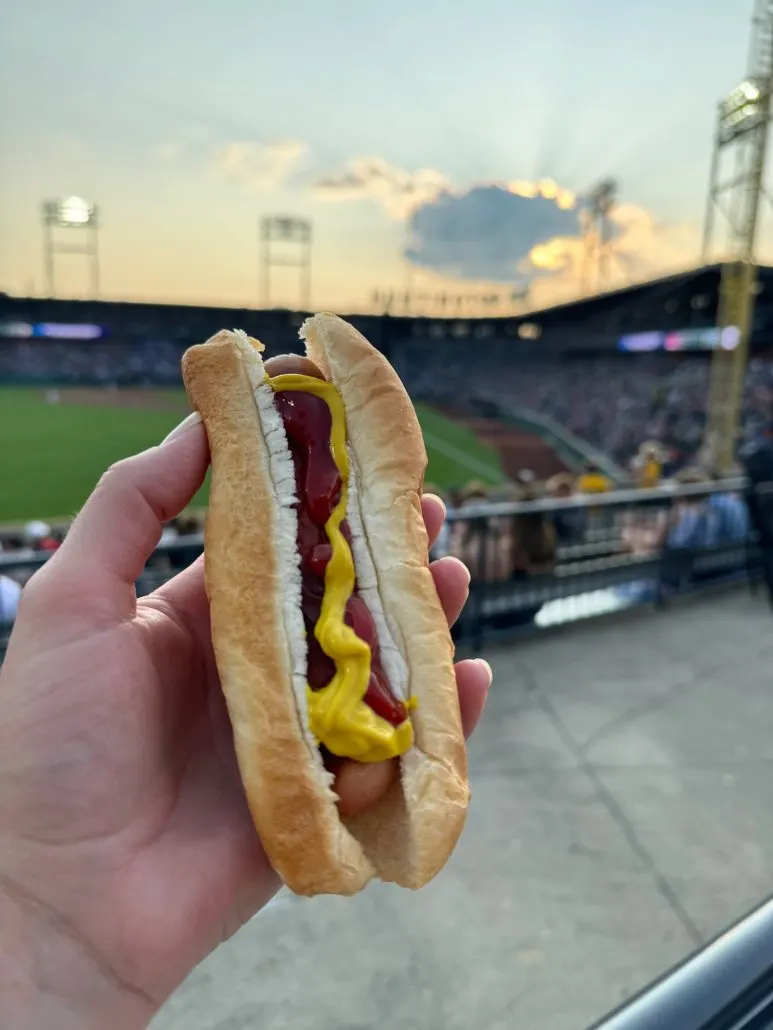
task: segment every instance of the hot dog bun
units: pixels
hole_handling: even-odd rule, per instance
[[[410,400],[392,367],[353,327],[331,314],[309,318],[301,330],[310,359],[338,389],[345,408],[354,497],[364,534],[358,547],[352,547],[359,577],[374,574],[389,633],[407,666],[411,695],[416,698],[413,746],[400,758],[400,775],[386,795],[364,814],[340,817],[329,772],[307,727],[298,682],[304,677],[298,558],[295,540],[294,479],[284,457],[281,422],[276,419],[258,345],[242,334],[224,331],[184,354],[183,375],[191,402],[203,417],[212,453],[212,482],[205,537],[205,562],[215,656],[233,728],[237,756],[249,807],[267,854],[287,885],[299,894],[353,894],[375,876],[414,888],[428,882],[445,863],[461,831],[468,801],[466,758],[452,661],[453,646],[428,566],[426,534],[419,499],[426,459],[421,432]]]

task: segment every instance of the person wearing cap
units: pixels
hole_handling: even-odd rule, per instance
[[[451,554],[462,559],[470,570],[473,580],[480,582],[488,582],[506,578],[506,562],[503,552],[504,542],[501,519],[478,517],[455,523],[450,542]],[[460,491],[456,507],[457,511],[464,513],[465,509],[476,507],[490,500],[489,493],[485,485],[477,481],[473,481]]]
[[[512,518],[510,528],[510,572],[512,580],[551,572],[555,564],[557,545],[557,535],[553,520],[542,511],[515,514]],[[531,483],[516,484],[512,492],[513,500],[528,502],[538,500],[540,496],[539,486],[535,481]]]
[[[660,446],[654,442],[649,442],[642,445],[635,463],[635,476],[638,487],[644,489],[651,489],[658,486],[662,477],[662,458]]]
[[[520,512],[497,520],[499,539],[499,562],[497,579],[517,585],[515,595],[519,604],[488,616],[487,622],[492,628],[511,629],[531,624],[543,605],[542,599],[535,603],[526,582],[533,577],[550,573],[555,566],[557,546],[557,534],[551,517],[542,510]],[[508,490],[508,500],[527,503],[540,499],[541,487],[532,470],[523,470]]]
[[[54,533],[52,527],[43,521],[35,520],[25,524],[23,535],[25,546],[37,551],[44,551],[52,553],[57,550],[61,542]]]
[[[578,479],[576,484],[578,493],[585,495],[600,495],[611,491],[613,483],[594,462],[586,462],[583,473]],[[614,514],[610,509],[604,510],[603,506],[590,505],[583,514],[583,533],[587,535],[608,536],[612,528]]]
[[[706,498],[706,506],[710,520],[710,540],[708,546],[716,547],[742,543],[748,539],[751,527],[748,507],[739,493],[726,490],[720,490]],[[715,474],[710,477],[716,484],[721,484],[722,476]]]
[[[527,468],[523,468],[516,473],[515,480],[516,483],[528,488],[536,488],[537,480],[535,472],[531,469]]]
[[[678,590],[694,580],[694,552],[706,547],[710,541],[711,520],[709,519],[704,496],[689,496],[678,498],[670,511],[662,532],[661,545],[663,549],[663,560],[660,573],[661,585],[668,590]],[[689,467],[680,471],[674,480],[677,486],[700,485],[708,482],[708,475],[699,467]]]
[[[599,494],[608,492],[611,488],[611,482],[594,462],[586,462],[583,473],[579,478],[577,482],[577,488],[580,493],[587,494]]]
[[[34,520],[25,524],[23,531],[23,538],[25,546],[35,548],[41,539],[47,537],[51,530],[47,523],[40,520]]]
[[[571,473],[567,472],[560,472],[550,477],[546,482],[546,492],[549,497],[556,499],[568,498],[572,496],[574,492],[575,480]]]
[[[701,548],[707,545],[709,533],[709,521],[707,517],[705,498],[701,496],[681,498],[674,507],[667,532],[665,544],[670,549],[683,550]],[[689,467],[680,472],[676,477],[676,483],[683,486],[707,484],[710,478],[701,468]]]
[[[582,537],[582,533],[585,517],[585,512],[578,508],[555,511],[552,519],[558,539],[562,543],[567,543],[578,540]],[[570,472],[561,472],[550,477],[545,484],[547,496],[558,501],[571,498],[575,491],[575,480]]]

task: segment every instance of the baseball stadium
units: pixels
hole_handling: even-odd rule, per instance
[[[500,500],[523,468],[533,471],[541,482],[562,471],[579,475],[586,463],[599,464],[613,482],[626,482],[641,443],[652,438],[667,452],[667,464],[677,470],[692,461],[703,443],[721,275],[718,265],[516,318],[466,320],[348,315],[394,364],[414,397],[428,453],[427,482],[449,496],[475,481]],[[228,325],[243,327],[258,339],[270,340],[268,353],[299,351],[298,329],[304,315],[285,311],[194,309],[170,306],[28,299],[0,297],[0,373],[3,383],[0,422],[4,439],[14,441],[0,459],[4,481],[15,485],[0,499],[0,518],[9,525],[42,518],[61,522],[79,508],[106,466],[155,443],[190,410],[178,371],[183,351]],[[744,442],[753,437],[767,418],[773,366],[766,345],[773,331],[773,269],[762,268],[742,410]],[[466,362],[470,347],[475,349],[477,371],[471,372]],[[195,502],[205,506],[206,491]],[[523,338],[538,332],[536,342]]]
[[[326,144],[282,135],[295,84],[255,115],[267,134],[189,107],[192,100],[159,83],[124,107],[107,102],[136,73],[123,66],[123,45],[144,68],[161,67],[160,12],[94,13],[94,38],[113,40],[104,59],[66,68],[73,95],[105,96],[105,109],[79,114],[107,149],[90,151],[56,120],[52,86],[43,118],[59,161],[93,193],[41,200],[43,289],[30,279],[26,228],[0,296],[0,1028],[11,1030],[379,1030],[397,1023],[426,1030],[771,1030],[773,1026],[773,704],[770,687],[773,592],[773,283],[769,138],[773,112],[773,0],[753,0],[747,72],[713,112],[707,195],[680,140],[697,116],[654,89],[639,97],[619,69],[593,101],[599,137],[579,129],[568,94],[581,91],[597,45],[634,75],[640,49],[666,78],[665,18],[701,53],[724,54],[749,35],[747,13],[680,0],[661,11],[584,11],[566,3],[560,21],[527,4],[507,24],[551,33],[541,62],[562,80],[564,121],[534,140],[530,179],[499,181],[462,150],[504,152],[505,107],[480,98],[452,173],[371,156],[336,161],[337,114],[363,103],[352,154],[376,153],[395,119],[432,148],[463,129],[431,102],[439,87],[455,97],[469,60],[469,90],[482,90],[488,73],[470,40],[492,40],[501,6],[484,0],[474,18],[462,2],[451,23],[398,0],[399,37],[375,9],[329,20],[300,3],[254,15],[273,43],[306,19],[315,29],[298,42],[297,69],[317,68],[292,117],[329,128]],[[392,538],[382,557],[368,527],[363,456],[352,429],[362,404],[334,373],[253,372],[243,335],[228,344],[262,434],[253,465],[246,445],[218,451],[216,422],[181,371],[185,352],[230,329],[264,344],[264,358],[304,354],[302,330],[342,278],[315,263],[319,239],[370,302],[329,304],[394,368],[406,392],[367,346],[348,359],[346,375],[362,361],[376,382],[357,396],[399,398],[388,444],[374,434],[367,444],[401,484],[418,434],[409,414],[413,403],[427,459],[420,526],[418,486],[400,486],[373,521]],[[633,204],[597,163],[634,167],[600,116],[613,90],[655,124]],[[18,96],[19,154],[34,153],[25,129],[73,31],[72,14],[52,5],[51,67]],[[244,218],[235,192],[263,204],[257,218],[258,304],[235,306],[255,286],[236,262],[218,279]],[[404,58],[399,109],[371,103],[379,68],[372,37]],[[680,203],[705,199],[701,239],[674,216],[666,139],[690,175]],[[259,71],[252,53],[212,73],[207,98],[247,96]],[[562,170],[561,146],[577,159],[592,152],[595,185],[575,192],[542,175],[543,165]],[[318,55],[352,35],[347,76],[360,72],[361,97],[343,96]],[[220,250],[198,254],[191,219],[217,192]],[[9,69],[34,57],[32,16],[20,9],[9,21]],[[146,294],[107,290],[140,255],[147,261]],[[210,267],[212,294],[174,291],[173,251],[183,277]],[[522,119],[538,114],[551,82],[532,73],[534,92],[517,96]],[[248,37],[256,26],[224,0],[230,40]],[[578,35],[589,59],[570,83],[567,35]],[[457,42],[452,79],[436,51],[442,25]],[[167,106],[180,132],[153,137],[153,109]],[[87,270],[88,290],[61,288],[73,256]],[[168,222],[153,224],[148,185],[157,174]],[[180,7],[180,39],[199,38],[198,11]],[[237,523],[256,495],[265,502],[249,532]],[[126,161],[132,181],[110,195],[111,174]],[[210,61],[223,39],[211,24],[202,50]],[[692,68],[702,111],[706,83],[721,80]],[[132,145],[150,140],[147,163],[131,165]],[[238,493],[260,467],[270,487]],[[414,551],[394,557],[397,525]],[[424,61],[441,86],[417,87]],[[30,190],[50,182],[30,160]],[[195,96],[189,65],[170,62]],[[373,287],[386,268],[393,285]]]
[[[554,701],[530,698],[534,662],[557,671],[583,661],[616,684],[615,660],[630,668],[634,636],[641,632],[666,659],[658,681],[646,680],[653,656],[642,653],[642,675],[628,673],[631,713],[660,704],[660,690],[679,692],[682,647],[711,652],[706,633],[726,643],[729,632],[759,633],[744,646],[751,669],[765,662],[764,602],[746,592],[770,582],[765,526],[750,519],[743,452],[767,431],[773,396],[773,269],[758,268],[757,301],[738,409],[738,446],[726,471],[705,465],[708,409],[721,330],[716,329],[724,268],[712,266],[518,318],[476,320],[349,316],[397,368],[415,403],[428,455],[427,487],[445,498],[449,519],[446,543],[433,553],[461,556],[473,574],[469,603],[454,631],[461,653],[482,648],[511,695],[499,694],[500,717],[507,726],[512,704],[526,711],[527,724]],[[268,343],[270,353],[297,352],[303,312],[230,310],[4,296],[0,303],[0,477],[6,486],[0,497],[5,575],[22,583],[66,538],[67,528],[107,467],[160,442],[190,409],[180,378],[181,354],[225,326],[239,326]],[[207,504],[207,483],[184,512],[169,525],[136,586],[145,595],[201,553],[201,527]],[[542,644],[533,635],[593,619],[601,628]],[[610,697],[596,732],[612,734],[619,700]],[[497,730],[487,738],[505,765],[511,741]],[[679,912],[692,946],[702,947],[708,939]],[[638,625],[603,621],[626,613],[646,621]],[[286,898],[266,920],[289,918]],[[588,1015],[604,991],[590,991]],[[522,639],[513,665],[512,636]],[[569,757],[549,752],[548,764]],[[467,361],[471,347],[477,356],[473,370]],[[583,692],[573,703],[583,711]]]

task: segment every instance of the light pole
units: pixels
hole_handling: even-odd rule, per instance
[[[42,207],[45,278],[48,296],[55,297],[55,263],[57,255],[78,254],[85,256],[90,263],[91,293],[94,298],[99,297],[100,285],[98,234],[100,225],[98,207],[77,196],[44,201]],[[57,230],[66,230],[68,238],[66,242]]]

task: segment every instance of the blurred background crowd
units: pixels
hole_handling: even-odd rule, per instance
[[[390,357],[414,397],[431,402],[454,404],[476,398],[531,411],[552,421],[627,465],[645,439],[662,443],[668,465],[679,467],[692,460],[699,450],[705,426],[709,370],[708,356],[660,354],[562,357],[560,361],[552,359],[524,359],[513,354],[512,340],[486,339],[484,357],[466,341],[447,339],[438,347],[428,347],[425,341],[399,341]],[[140,337],[129,342],[6,341],[0,348],[0,381],[48,384],[151,387],[179,385],[179,364],[186,342],[153,337]],[[767,356],[754,356],[748,366],[743,397],[742,430],[744,443],[754,438],[773,409],[773,361]]]
[[[426,349],[416,345],[400,352],[396,365],[415,396],[445,403],[472,395],[510,407],[522,407],[548,418],[627,465],[636,454],[643,440],[657,440],[664,446],[669,464],[679,466],[692,459],[700,448],[705,425],[710,366],[706,356],[677,356],[669,354],[640,354],[632,361],[628,355],[565,357],[561,360],[513,360],[510,340],[500,350],[494,341],[486,341],[485,361],[476,356],[474,348],[449,341],[444,344],[442,364],[428,360]],[[748,367],[744,392],[742,420],[744,441],[752,440],[773,409],[773,362],[767,357],[754,357]]]

